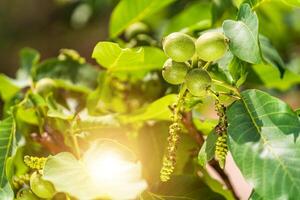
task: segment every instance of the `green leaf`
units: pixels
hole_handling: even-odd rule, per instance
[[[263,200],[263,199],[260,195],[259,197],[259,193],[258,195],[255,191],[252,191],[251,196],[250,194],[249,200]]]
[[[285,65],[281,57],[277,51],[272,45],[270,41],[265,37],[261,35],[260,35],[259,39],[262,52],[263,59],[268,63],[273,66],[277,68],[280,72],[281,77],[283,77],[284,72],[285,68]]]
[[[232,104],[229,108],[227,114],[228,120],[229,148],[234,160],[247,181],[254,189],[256,193],[264,199],[277,199],[282,198],[289,199],[293,199],[299,195],[300,191],[299,180],[300,182],[300,150],[300,144],[298,136],[300,132],[300,121],[296,114],[286,103],[259,90],[248,90],[241,93],[241,99]]]
[[[126,147],[110,139],[100,139],[93,142],[88,150],[84,154],[80,160],[77,160],[72,154],[65,152],[60,153],[54,156],[49,157],[46,162],[43,171],[43,178],[53,183],[57,192],[65,192],[78,199],[101,199],[105,198],[114,199],[123,199],[119,197],[121,196],[125,199],[133,199],[132,196],[144,189],[146,185],[145,181],[141,177],[141,171],[140,164],[135,162],[135,154]],[[111,162],[117,163],[118,166],[113,166],[112,172],[116,172],[118,174],[99,174],[98,170],[102,170],[105,172],[110,172],[107,165],[112,163]],[[113,170],[117,167],[121,167],[120,171]],[[121,160],[115,160],[117,156]],[[123,190],[125,186],[127,190]],[[99,157],[104,159],[100,160]],[[102,161],[107,161],[103,163]]]
[[[39,64],[34,66],[32,70],[32,77],[35,82],[43,78],[47,78],[58,79],[66,80],[79,85],[83,85],[87,87],[93,88],[96,86],[97,78],[99,71],[92,66],[86,63],[81,62],[77,57],[74,58],[70,56],[66,56],[65,54],[61,54],[58,58],[52,58],[45,61]]]
[[[205,25],[203,28],[209,28],[211,25],[211,4],[206,2],[199,2],[192,4],[187,7],[180,13],[176,15],[172,18],[169,21],[164,34],[166,35],[173,32],[179,31],[184,28],[185,28],[201,23]],[[198,11],[201,10],[201,12]]]
[[[118,121],[116,116],[111,114],[108,115],[98,116],[83,115],[79,115],[77,119],[76,117],[73,122],[74,126],[73,127],[73,133],[77,133],[82,132],[91,131],[107,127],[118,127],[120,126],[119,121]]]
[[[119,2],[119,3],[115,8],[111,16],[110,25],[109,29],[110,35],[113,38],[117,36],[129,26],[135,22],[142,20],[147,17],[157,12],[168,5],[174,1],[175,0],[123,0]]]
[[[49,157],[45,164],[43,171],[43,178],[53,183],[55,188],[58,192],[65,192],[71,195],[80,199],[93,199],[95,196],[95,191],[93,191],[92,182],[91,178],[87,173],[85,168],[82,163],[75,158],[72,154],[65,152],[58,154],[54,156]]]
[[[238,15],[238,21],[229,20],[225,20],[223,24],[223,30],[226,36],[229,40],[229,47],[231,52],[240,59],[247,62],[251,63],[256,64],[261,62],[260,48],[258,42],[258,19],[256,13],[253,12],[248,4],[243,4],[240,9]]]
[[[0,75],[0,96],[3,101],[7,101],[13,97],[20,89],[13,81],[13,80],[6,76],[7,75],[1,74]]]
[[[264,87],[272,89],[277,89],[283,91],[290,89],[292,86],[299,85],[300,81],[300,75],[294,73],[287,69],[285,71],[283,78],[280,78],[280,72],[272,66],[270,65],[265,65],[261,64],[259,65],[254,65],[252,68],[254,72],[249,72],[248,80],[246,81],[249,83],[251,82],[256,83],[257,81],[252,79],[254,75],[258,76],[260,80],[259,81],[262,82]]]
[[[20,60],[21,64],[20,68],[17,72],[17,79],[28,79],[31,73],[31,71],[32,67],[38,63],[40,58],[40,56],[39,52],[34,49],[30,48],[23,48],[20,52]]]
[[[249,64],[241,60],[236,57],[234,57],[230,63],[228,67],[231,75],[233,79],[236,86],[239,87],[246,81],[247,76],[248,72],[247,68],[249,67]]]
[[[155,69],[160,69],[166,59],[167,59],[162,50],[152,47],[147,47],[135,49],[126,48],[122,49],[118,44],[110,42],[99,42],[95,47],[92,56],[102,66],[108,69],[109,73],[133,73],[139,71],[149,71]]]
[[[212,131],[208,136],[205,141],[200,150],[198,156],[198,162],[201,166],[205,166],[207,163],[208,162],[214,158],[215,154],[215,144],[217,140],[218,135],[214,132],[216,131]]]
[[[12,153],[13,143],[15,136],[16,127],[14,119],[11,116],[2,121],[0,121],[0,168],[0,188],[4,187],[5,186],[7,182],[5,170],[6,168],[6,163],[8,158],[11,154]]]
[[[14,193],[10,185],[10,184],[7,183],[2,189],[0,186],[0,199],[3,200],[14,200]]]
[[[170,120],[172,113],[169,107],[171,105],[177,100],[177,95],[173,94],[170,94],[159,99],[150,104],[145,108],[139,110],[134,114],[130,115],[126,115],[120,116],[121,121],[125,122],[126,123],[140,122],[150,120]]]
[[[290,5],[300,7],[300,3],[299,0],[281,0],[284,2]]]
[[[181,200],[179,199],[186,200],[199,199],[200,196],[204,200],[212,199],[217,200],[226,199],[219,194],[214,192],[204,183],[200,179],[200,178],[193,175],[181,175],[179,176],[175,176],[166,183],[161,183],[156,186],[157,189],[153,191],[144,192],[139,199],[142,200]]]

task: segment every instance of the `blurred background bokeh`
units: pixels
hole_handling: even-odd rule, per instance
[[[57,56],[59,49],[64,48],[76,49],[82,56],[86,57],[88,61],[93,61],[90,59],[93,48],[98,41],[106,39],[108,30],[109,17],[114,6],[118,2],[115,0],[87,0],[83,1],[77,0],[28,0],[24,1],[16,0],[0,0],[0,72],[13,77],[19,65],[19,51],[24,47],[31,47],[40,51],[42,58],[45,58]]]
[[[14,78],[16,72],[19,67],[19,52],[24,47],[30,47],[38,50],[43,59],[57,56],[61,48],[75,49],[90,63],[95,64],[91,56],[95,44],[99,41],[108,39],[109,20],[114,6],[120,1],[114,0],[0,0],[0,72]],[[300,107],[300,18],[300,8],[293,7],[280,1],[265,1],[256,9],[260,23],[260,32],[269,38],[272,43],[276,48],[283,59],[286,71],[283,79],[280,78],[279,73],[276,68],[268,67],[264,68],[260,66],[255,66],[250,70],[245,88],[258,88],[266,90],[272,94],[283,99],[295,109]],[[221,25],[223,20],[229,18],[235,18],[236,7],[233,5],[240,0],[178,0],[171,6],[162,11],[146,21],[153,30],[155,38],[160,41],[162,36],[170,32],[177,31],[184,27],[193,25],[198,23],[198,18],[202,23],[199,31],[212,27],[215,28]],[[236,167],[230,161],[226,168],[227,172],[235,171],[235,173],[230,173],[234,182],[235,187],[239,188],[241,197],[248,197],[251,189],[242,179]],[[199,2],[207,3],[208,7],[201,4],[202,11],[196,9]],[[205,20],[213,18],[213,22],[206,24]],[[214,15],[216,10],[221,11],[222,15]]]

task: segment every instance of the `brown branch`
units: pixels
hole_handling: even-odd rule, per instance
[[[197,129],[194,124],[192,120],[192,113],[190,110],[189,112],[183,113],[182,116],[182,122],[183,124],[186,128],[191,137],[195,139],[195,140],[199,145],[200,147],[200,149],[204,142],[203,134],[199,131]]]
[[[192,113],[190,110],[189,112],[183,113],[182,114],[182,122],[183,124],[186,128],[191,137],[195,139],[199,146],[199,148],[201,148],[204,142],[204,140],[203,133],[198,130],[195,126],[192,120]],[[239,199],[227,175],[224,171],[219,165],[217,161],[214,159],[209,162],[209,164],[210,166],[214,168],[214,169],[219,175],[228,189],[229,190],[231,191],[235,199]]]
[[[209,162],[209,164],[210,166],[214,168],[214,169],[219,175],[221,177],[225,184],[228,189],[229,190],[231,191],[235,199],[239,199],[239,198],[234,189],[233,186],[230,181],[228,176],[224,171],[219,165],[217,161],[214,159]]]

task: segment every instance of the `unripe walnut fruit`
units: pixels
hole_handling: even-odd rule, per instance
[[[54,187],[52,183],[43,179],[39,173],[35,172],[31,175],[30,181],[30,185],[31,189],[35,195],[36,195],[41,198],[46,198],[46,199],[54,197],[55,191]]]
[[[172,59],[168,59],[164,64],[163,68],[162,73],[163,78],[169,83],[175,85],[183,83],[185,81],[185,77],[187,73],[188,69],[188,67],[185,63],[181,63],[173,61]]]
[[[166,55],[173,60],[177,62],[183,62],[187,61],[192,58],[195,52],[195,44],[193,38],[186,34],[178,32],[174,32],[169,35],[164,39],[163,44],[163,49]]]
[[[214,61],[219,59],[224,56],[227,50],[227,42],[225,37],[222,33],[216,32],[209,32],[202,34],[196,41],[196,51],[198,58],[199,58],[205,61]]]
[[[211,78],[207,71],[197,68],[198,69],[194,69],[189,72],[186,77],[186,82],[187,88],[190,93],[195,96],[202,96],[206,94],[206,90],[211,86],[211,82],[212,82]]]

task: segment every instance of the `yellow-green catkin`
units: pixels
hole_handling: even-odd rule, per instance
[[[176,162],[176,152],[179,140],[179,134],[181,130],[181,125],[182,115],[181,115],[183,107],[184,101],[184,99],[187,93],[187,89],[185,84],[183,84],[178,95],[178,97],[177,102],[170,108],[173,112],[172,120],[173,122],[169,127],[168,145],[166,151],[166,152],[163,158],[163,162],[162,167],[160,173],[160,177],[161,181],[165,182],[168,181],[175,168]]]
[[[12,180],[12,184],[15,189],[19,189],[23,187],[25,185],[29,185],[30,175],[28,174],[23,174],[25,175],[15,176],[14,176]]]
[[[28,156],[28,155],[24,157],[24,162],[28,167],[32,169],[39,170],[43,169],[44,166],[47,159],[46,157],[40,157]]]
[[[223,134],[218,136],[216,144],[215,155],[218,161],[221,168],[224,168],[225,164],[225,162],[228,150],[227,141],[227,134]]]
[[[163,165],[160,172],[160,177],[161,181],[165,182],[169,180],[170,178],[170,176],[173,172],[175,167],[176,161],[176,151],[179,138],[178,132],[179,134],[180,130],[180,127],[178,122],[173,122],[169,127],[168,145],[166,154],[164,156],[163,161]]]
[[[215,147],[215,156],[218,161],[221,168],[224,168],[227,154],[228,153],[227,136],[227,119],[225,114],[226,110],[226,107],[222,104],[219,103],[219,101],[216,101],[216,110],[219,117],[219,122],[215,129],[216,132],[218,136]]]

